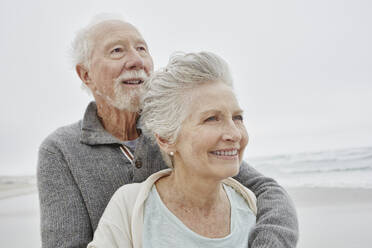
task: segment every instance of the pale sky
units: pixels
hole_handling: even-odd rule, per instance
[[[148,44],[155,63],[155,68],[165,66],[170,54],[175,51],[195,52],[204,50],[217,53],[229,63],[233,74],[236,91],[245,114],[245,121],[251,139],[246,151],[246,157],[322,150],[372,145],[372,2],[368,0],[282,0],[202,1],[198,0],[178,1],[163,0],[151,1],[140,0],[132,1],[87,1],[8,0],[0,2],[1,62],[0,110],[2,114],[0,118],[0,175],[35,174],[38,147],[44,138],[58,127],[80,120],[91,97],[80,89],[80,81],[73,68],[68,53],[70,44],[77,30],[88,23],[95,14],[109,12],[122,14],[125,19],[138,27]]]

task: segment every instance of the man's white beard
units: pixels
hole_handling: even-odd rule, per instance
[[[113,88],[114,94],[113,98],[109,97],[110,96],[105,95],[99,91],[96,91],[96,93],[104,98],[108,104],[109,104],[120,110],[126,110],[130,112],[139,112],[139,102],[141,90],[140,89],[141,85],[133,86],[127,85],[123,83],[123,80],[129,79],[138,78],[145,81],[148,76],[143,69],[138,71],[127,71],[114,80],[114,84]]]
[[[115,80],[114,91],[114,98],[112,102],[112,105],[116,108],[120,110],[126,110],[130,112],[138,112],[139,110],[139,100],[140,88],[141,86],[132,87],[130,86],[126,86],[120,82],[116,81]]]

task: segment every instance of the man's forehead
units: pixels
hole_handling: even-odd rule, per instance
[[[117,20],[108,20],[95,25],[92,28],[92,38],[96,41],[107,38],[111,38],[115,39],[116,38],[111,36],[115,35],[115,34],[124,37],[129,37],[133,38],[137,40],[143,40],[142,36],[139,32],[132,24],[125,22]]]

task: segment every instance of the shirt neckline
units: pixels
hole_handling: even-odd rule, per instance
[[[235,228],[235,213],[234,209],[235,206],[232,200],[231,192],[230,191],[227,185],[223,184],[222,184],[227,195],[230,205],[230,233],[224,237],[218,238],[209,238],[201,235],[195,232],[188,227],[176,216],[170,211],[161,199],[156,187],[155,183],[151,190],[154,194],[156,198],[156,200],[162,209],[163,213],[172,221],[179,225],[184,229],[191,235],[205,241],[222,241],[230,238]]]

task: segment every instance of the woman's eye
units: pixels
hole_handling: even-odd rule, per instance
[[[217,121],[219,119],[215,116],[210,116],[212,117],[207,117],[209,118],[205,119],[205,122],[213,121]]]
[[[243,116],[241,115],[237,115],[233,117],[233,120],[236,120],[243,121]]]

